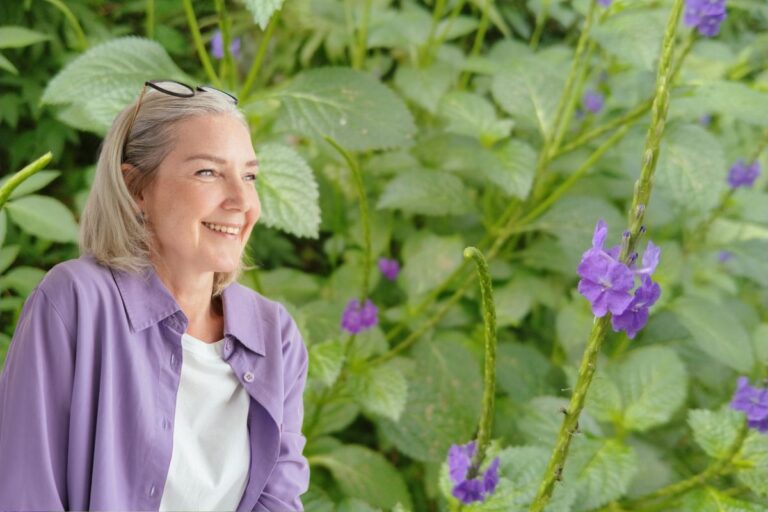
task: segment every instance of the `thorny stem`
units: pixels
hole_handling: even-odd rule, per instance
[[[734,442],[723,457],[713,462],[702,472],[689,478],[662,488],[655,491],[645,496],[632,500],[621,502],[623,508],[637,509],[651,505],[656,501],[662,499],[669,499],[680,495],[726,472],[730,467],[734,459],[738,454],[749,431],[745,420],[742,425]]]
[[[45,167],[52,160],[52,153],[49,151],[33,162],[24,167],[10,178],[0,189],[0,210],[17,187],[27,179]]]
[[[467,476],[468,480],[476,477],[484,460],[489,443],[493,420],[495,389],[496,346],[497,342],[496,313],[493,297],[491,279],[487,263],[481,252],[476,247],[467,247],[464,251],[464,259],[474,259],[478,278],[480,283],[484,325],[485,354],[484,365],[484,388],[481,415],[478,428],[477,447]]]
[[[636,184],[628,220],[630,235],[628,242],[622,245],[620,259],[625,262],[634,250],[652,190],[652,181],[658,157],[659,147],[664,130],[669,101],[669,91],[671,74],[671,64],[676,32],[683,6],[684,0],[675,0],[666,26],[657,73],[656,86],[656,93],[653,99],[651,124],[647,134],[640,176]],[[556,440],[554,449],[536,496],[530,508],[531,512],[541,512],[550,500],[556,481],[561,478],[572,436],[577,430],[579,417],[596,368],[598,355],[609,324],[609,315],[595,319],[581,363],[573,394],[565,413],[565,417]]]
[[[244,102],[247,98],[254,83],[265,57],[269,42],[274,32],[276,26],[280,18],[281,12],[279,9],[272,16],[265,31],[250,69],[245,81],[239,92],[239,99]]]
[[[214,87],[221,87],[220,81],[212,65],[211,61],[203,43],[198,23],[192,4],[191,0],[183,0],[183,4],[191,34],[195,45],[198,56],[209,79]]]

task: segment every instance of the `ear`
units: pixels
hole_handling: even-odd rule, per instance
[[[122,174],[127,187],[130,192],[132,189],[132,185],[138,177],[139,169],[128,163],[122,163],[121,168]],[[145,202],[142,190],[138,194],[134,194],[131,192],[134,200],[137,204],[140,210],[144,212],[145,206]]]

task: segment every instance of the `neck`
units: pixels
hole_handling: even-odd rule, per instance
[[[174,298],[187,318],[190,326],[198,325],[220,316],[221,312],[218,301],[212,300],[214,272],[196,273],[186,273],[178,270],[173,272],[165,265],[160,262],[153,261],[158,277]]]

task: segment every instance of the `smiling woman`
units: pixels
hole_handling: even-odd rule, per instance
[[[301,430],[308,355],[299,331],[284,307],[237,283],[248,238],[261,212],[254,183],[259,169],[247,124],[230,95],[208,88],[192,89],[170,81],[147,83],[138,100],[118,115],[104,141],[94,182],[81,222],[81,257],[53,267],[26,302],[12,341],[0,387],[0,510],[302,510],[300,495],[307,489],[309,473]]]

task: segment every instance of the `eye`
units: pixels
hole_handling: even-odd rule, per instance
[[[211,169],[204,169],[197,171],[194,175],[199,176],[211,177],[215,175],[215,171]]]
[[[250,173],[246,175],[245,176],[246,181],[255,182],[257,181],[258,177],[258,175],[253,173]]]

